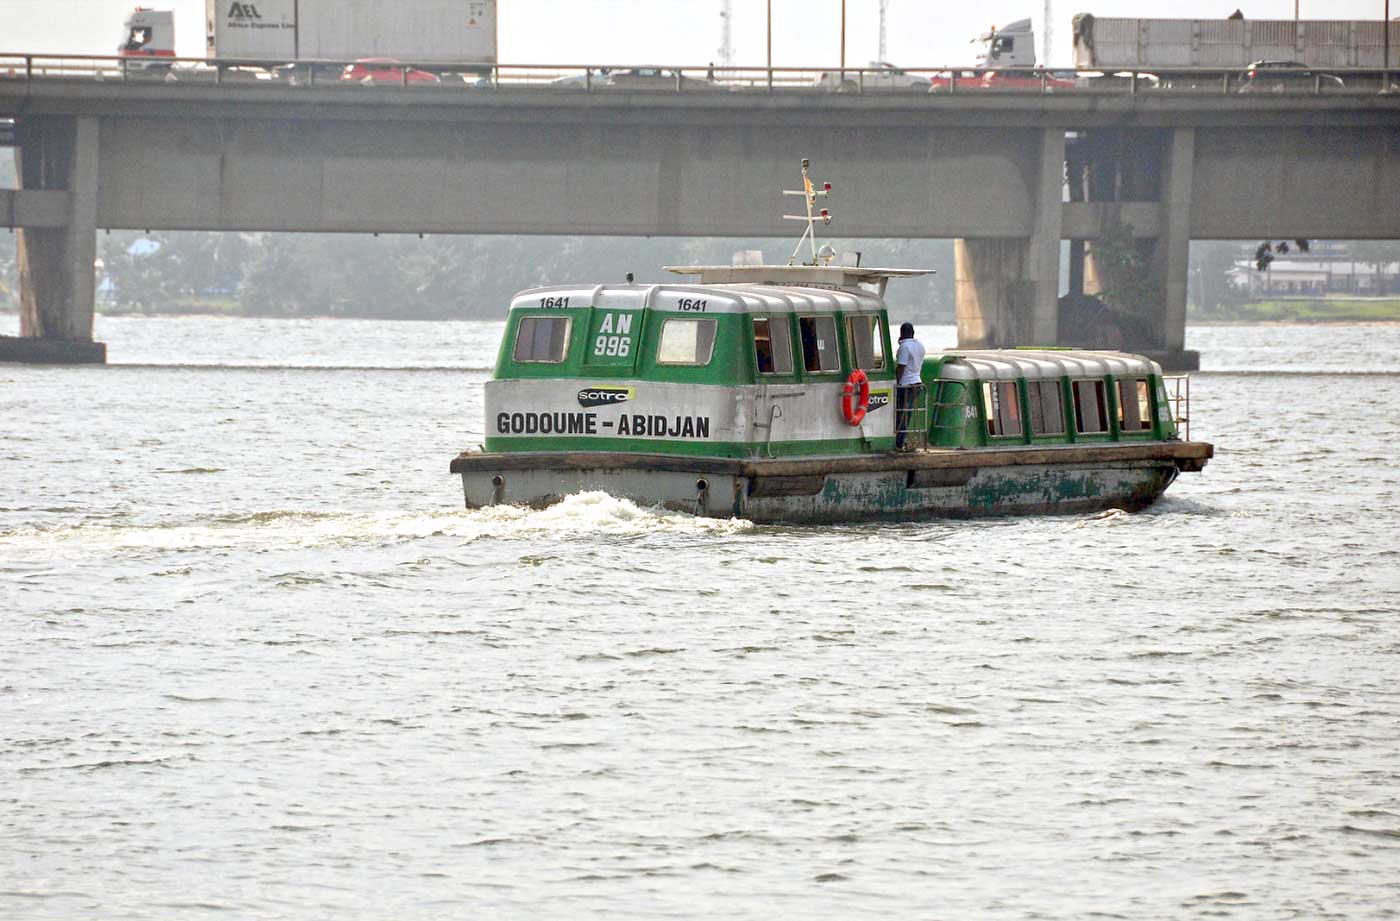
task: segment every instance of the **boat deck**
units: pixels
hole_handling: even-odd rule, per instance
[[[1135,443],[1101,443],[1078,445],[1026,446],[995,449],[920,449],[904,452],[885,452],[859,455],[759,458],[730,458],[601,451],[551,452],[498,452],[464,451],[450,462],[450,472],[457,474],[486,470],[503,471],[548,468],[570,470],[641,470],[713,474],[746,477],[805,476],[897,470],[954,470],[1027,465],[1159,461],[1174,463],[1182,472],[1199,472],[1214,454],[1211,443],[1171,441]]]

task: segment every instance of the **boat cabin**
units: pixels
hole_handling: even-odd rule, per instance
[[[1012,350],[947,352],[926,357],[922,375],[928,395],[928,445],[943,448],[998,447],[1038,444],[1071,444],[1170,440],[1178,437],[1177,421],[1182,395],[1169,395],[1160,365],[1144,357],[1127,353],[1067,350]]]
[[[732,457],[860,454],[893,450],[897,420],[915,431],[915,445],[951,449],[1172,439],[1177,433],[1159,365],[1138,355],[1070,350],[962,351],[928,355],[922,369],[925,388],[909,421],[896,419],[895,351],[881,290],[889,277],[913,270],[861,269],[849,266],[703,266],[674,270],[701,275],[701,284],[559,286],[525,291],[513,298],[493,380],[486,385],[487,451],[599,450]],[[865,417],[850,422],[843,408],[850,376],[858,370],[869,380]]]
[[[894,359],[882,293],[888,277],[917,272],[841,266],[701,266],[672,270],[701,276],[700,284],[608,285],[540,288],[520,293],[512,302],[493,380],[486,385],[487,451],[610,450],[743,457],[778,454],[855,453],[887,450],[894,445]],[[840,407],[846,380],[858,368],[866,374],[870,387],[869,409],[860,425],[848,425]]]

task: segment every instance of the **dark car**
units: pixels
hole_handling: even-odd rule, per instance
[[[1268,92],[1307,92],[1336,90],[1344,87],[1344,81],[1337,75],[1315,71],[1301,62],[1278,60],[1263,60],[1252,62],[1241,75],[1239,93]]]

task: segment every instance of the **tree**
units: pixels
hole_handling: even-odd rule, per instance
[[[1146,247],[1150,243],[1134,238],[1132,227],[1118,220],[1105,227],[1101,236],[1092,242],[1091,252],[1101,288],[1099,298],[1119,316],[1151,321],[1166,293],[1151,270]]]
[[[1247,245],[1231,241],[1200,241],[1191,244],[1189,277],[1188,300],[1200,311],[1208,314],[1219,313],[1222,309],[1242,302],[1247,291],[1235,283],[1229,273],[1235,268],[1236,264],[1249,256]]]
[[[1394,274],[1396,262],[1400,262],[1400,241],[1352,241],[1347,248],[1354,259],[1372,268],[1376,283],[1373,293],[1382,294],[1388,293],[1393,289],[1395,281]]]

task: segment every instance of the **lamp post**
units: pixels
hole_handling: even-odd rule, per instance
[[[772,0],[767,0],[767,77],[768,89],[771,93],[773,84],[772,37]]]
[[[842,0],[841,5],[840,53],[840,66],[843,80],[846,61],[846,0]]]

